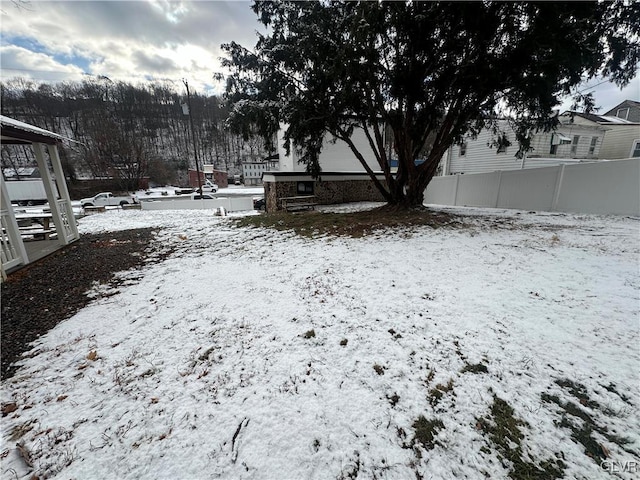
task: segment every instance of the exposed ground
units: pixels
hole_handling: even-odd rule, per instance
[[[153,229],[147,228],[104,233],[82,235],[80,240],[40,261],[23,268],[10,275],[1,286],[1,373],[2,379],[12,376],[16,369],[12,364],[28,349],[28,345],[63,320],[72,316],[92,300],[88,293],[95,284],[121,284],[125,280],[114,277],[117,272],[138,268],[144,264],[153,251]]]

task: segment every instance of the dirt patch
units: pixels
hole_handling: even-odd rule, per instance
[[[116,287],[123,282],[134,279],[135,275],[125,279],[115,277],[116,273],[139,268],[151,258],[158,258],[168,255],[168,251],[161,251],[153,245],[154,229],[136,229],[132,230],[99,234],[84,235],[76,242],[33,264],[27,266],[9,275],[1,287],[2,304],[1,309],[1,351],[1,377],[5,379],[12,376],[16,369],[14,363],[29,348],[29,344],[62,321],[70,317],[93,300],[87,293],[97,283]]]
[[[426,209],[397,209],[386,206],[366,211],[343,213],[333,213],[313,211],[307,212],[289,213],[279,212],[246,217],[236,220],[236,224],[241,227],[263,227],[272,228],[283,231],[292,230],[301,236],[314,237],[328,235],[357,237],[362,237],[383,229],[420,226],[429,226],[433,228],[460,228],[471,225],[463,216]]]

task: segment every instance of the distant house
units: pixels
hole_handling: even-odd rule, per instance
[[[278,154],[267,157],[261,161],[243,162],[242,169],[245,186],[251,186],[262,185],[263,181],[262,177],[264,172],[273,172],[279,170],[279,155]]]
[[[215,169],[213,164],[205,164],[200,174],[202,182],[209,180],[216,184],[220,188],[228,188],[228,176],[227,172]],[[198,181],[197,170],[193,169],[189,169],[189,187],[198,188]]]
[[[605,129],[597,124],[590,125],[577,123],[561,124],[555,132],[542,132],[534,135],[531,144],[532,149],[520,159],[516,157],[518,146],[514,132],[508,126],[505,120],[501,125],[511,145],[498,148],[495,144],[495,138],[489,129],[482,130],[476,138],[467,137],[462,144],[451,147],[445,154],[442,169],[442,175],[479,173],[534,168],[599,160]]]
[[[33,149],[48,201],[48,211],[37,212],[19,211],[12,204],[5,183],[4,177],[0,177],[0,218],[2,229],[0,240],[1,248],[1,267],[2,277],[13,270],[36,260],[78,239],[79,235],[58,151],[58,145],[63,141],[73,141],[52,132],[0,115],[1,144],[10,145],[29,145]],[[34,241],[26,242],[27,238]],[[53,171],[49,170],[50,163]]]
[[[595,126],[602,128],[605,133],[599,153],[599,158],[608,160],[640,157],[640,102],[626,100],[602,115],[596,114],[587,114],[576,112],[565,112],[560,116],[563,122],[568,125]]]

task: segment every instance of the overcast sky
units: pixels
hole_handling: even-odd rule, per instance
[[[1,0],[1,25],[0,64],[2,81],[19,76],[41,81],[80,80],[88,75],[108,77],[112,80],[122,80],[134,83],[150,79],[174,81],[178,91],[183,88],[181,81],[184,77],[198,92],[220,92],[223,86],[213,81],[213,73],[226,73],[220,68],[221,44],[234,41],[251,48],[256,44],[256,31],[265,32],[247,1],[169,1],[165,0],[111,1],[27,1],[21,9],[15,6],[20,0]],[[595,87],[596,103],[605,112],[627,98],[640,101],[640,78],[636,77],[634,81],[622,91],[608,82]],[[568,109],[571,102],[565,102],[560,109]],[[600,80],[590,80],[587,85],[596,85]]]
[[[223,88],[213,80],[213,73],[222,72],[219,59],[223,54],[219,45],[233,41],[252,48],[256,42],[256,31],[265,32],[247,1],[168,1],[164,0],[136,1],[31,1],[19,9],[10,0],[2,0],[2,20],[1,67],[3,80],[17,76],[25,77],[40,81],[79,80],[88,75],[105,76],[113,80],[124,80],[134,83],[147,80],[170,80],[176,82],[177,88],[182,88],[183,77],[200,92]]]

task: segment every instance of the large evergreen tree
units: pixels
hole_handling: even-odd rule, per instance
[[[235,43],[223,45],[228,56],[223,63],[232,71],[226,88],[238,121],[259,125],[266,139],[272,139],[281,122],[286,124],[286,148],[296,148],[310,173],[321,174],[318,158],[325,137],[346,142],[391,205],[410,206],[422,205],[425,190],[447,148],[485,127],[497,125],[496,118],[512,118],[522,150],[527,148],[527,139],[532,130],[554,128],[553,107],[583,81],[598,76],[608,77],[622,86],[635,76],[639,58],[638,41],[640,14],[636,4],[620,2],[554,2],[532,3],[510,2],[284,2],[256,1],[252,8],[270,33],[260,36],[253,52]],[[351,139],[353,128],[363,128],[387,183],[378,182]],[[391,133],[393,157],[398,160],[397,172],[392,172],[388,150],[385,146],[385,128]],[[417,166],[417,157],[426,160]]]

